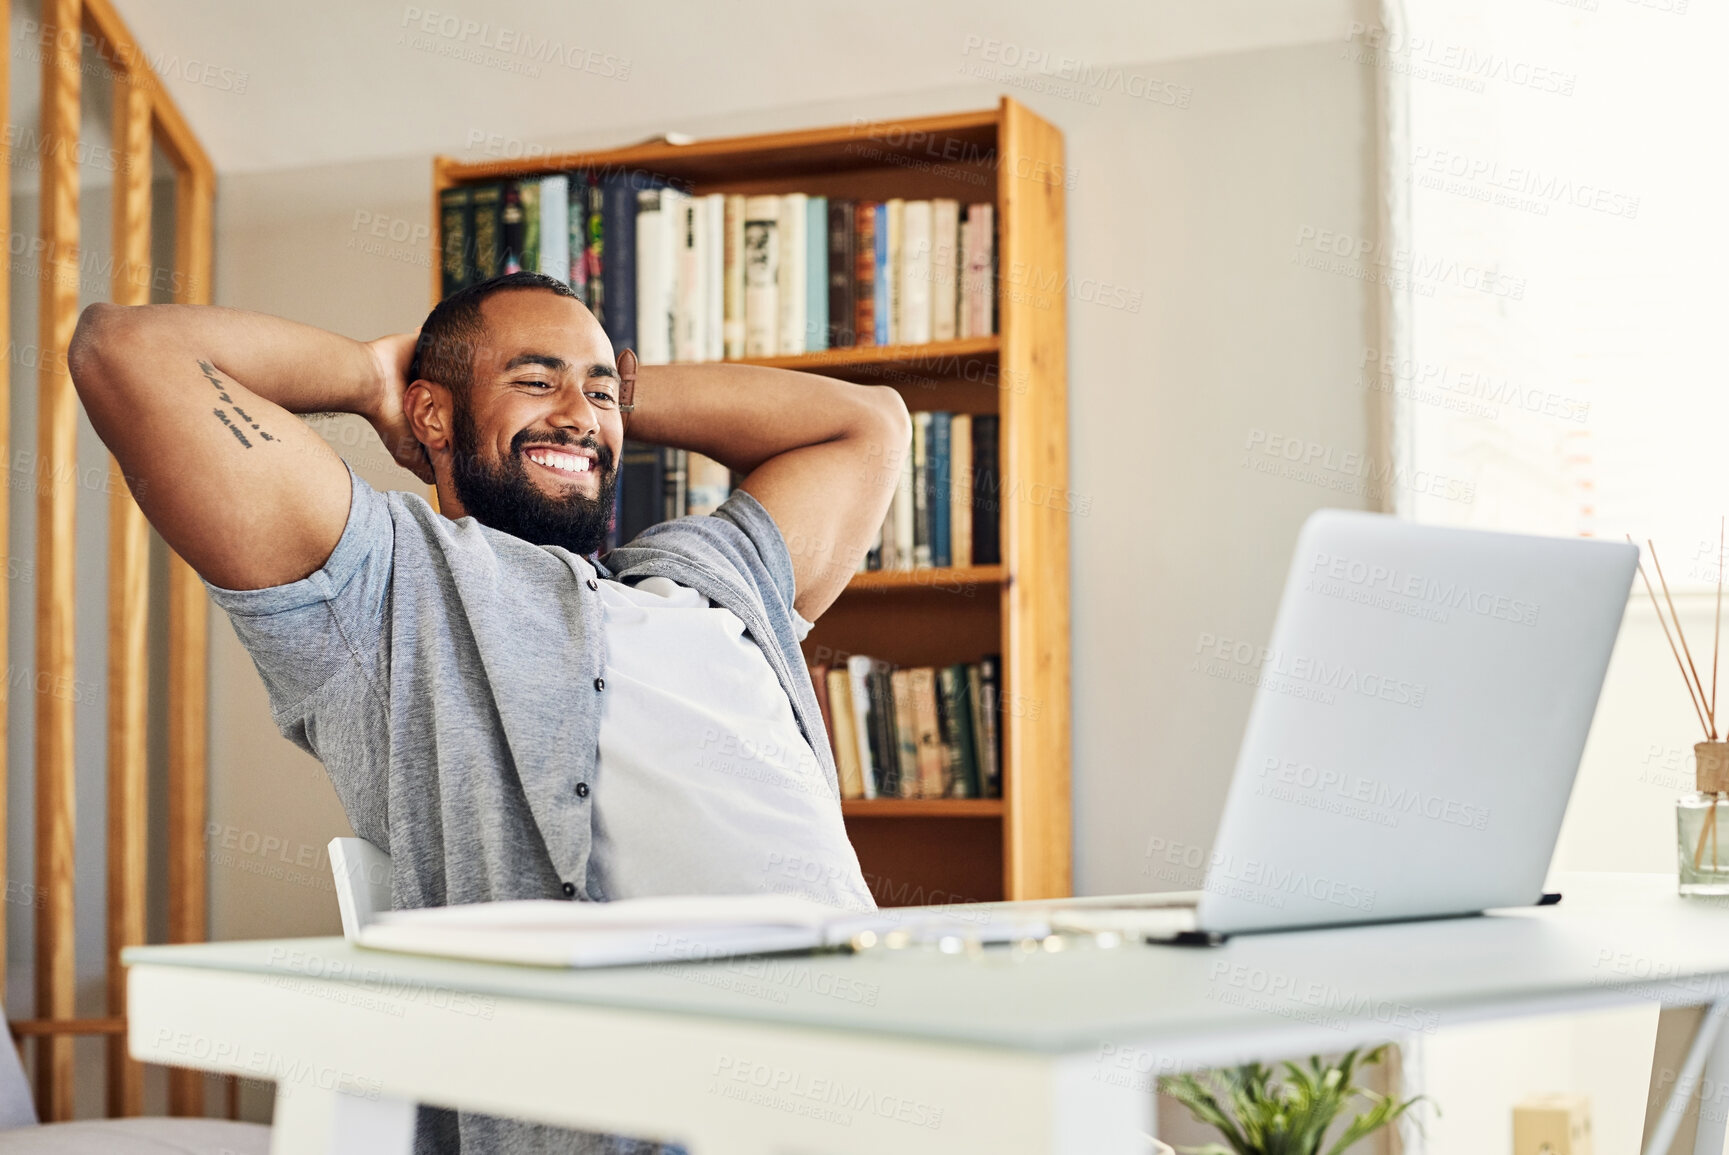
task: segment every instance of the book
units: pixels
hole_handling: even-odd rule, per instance
[[[855,343],[853,329],[855,314],[853,294],[856,226],[855,202],[831,197],[827,203],[827,251],[826,255],[828,298],[827,302],[828,328],[827,346],[833,348],[852,347]]]
[[[998,435],[999,418],[995,415],[979,414],[972,419],[973,440],[972,455],[972,501],[971,506],[973,549],[972,564],[981,566],[1001,564],[999,528],[1000,478]]]
[[[972,735],[972,715],[966,664],[954,664],[937,669],[937,701],[941,739],[947,757],[943,794],[952,797],[978,797],[980,793],[977,758]]]
[[[591,311],[595,312],[589,293],[589,196],[591,187],[587,172],[576,171],[566,174],[566,246],[568,266],[563,278]]]
[[[724,211],[723,278],[723,354],[726,359],[739,359],[745,355],[745,294],[744,227],[745,196],[734,194],[725,196]]]
[[[902,198],[892,198],[885,202],[887,237],[884,264],[878,269],[878,276],[886,278],[888,289],[886,302],[887,312],[887,327],[879,325],[879,333],[887,332],[881,343],[891,345],[904,344],[903,327],[903,268],[905,248],[904,218],[906,201]]]
[[[807,253],[808,195],[800,193],[781,195],[779,216],[780,260],[777,275],[778,338],[777,354],[782,356],[806,353]]]
[[[471,196],[474,249],[473,277],[469,283],[483,282],[499,275],[502,261],[502,231],[503,185],[498,183],[473,186]]]
[[[887,663],[873,661],[868,679],[874,734],[879,795],[885,797],[905,796],[899,758],[899,741],[891,680],[891,669]]]
[[[670,521],[685,516],[688,496],[687,485],[688,450],[662,446],[661,451],[661,477],[663,508],[659,520]]]
[[[672,359],[679,362],[698,362],[705,358],[707,343],[706,325],[708,313],[706,294],[708,283],[706,264],[708,245],[706,240],[707,210],[703,199],[682,196],[678,203],[675,239],[678,253],[674,293]]]
[[[605,205],[603,185],[591,175],[586,177],[587,221],[588,231],[585,254],[586,278],[585,301],[597,320],[604,316],[605,300],[603,268]]]
[[[540,201],[541,185],[539,179],[525,179],[517,182],[519,196],[522,208],[522,243],[518,260],[521,271],[538,271],[542,220]]]
[[[994,333],[994,235],[993,206],[987,203],[967,205],[962,238],[961,260],[962,264],[961,301],[962,337],[988,336]]]
[[[441,262],[441,294],[447,297],[472,282],[474,278],[472,255],[472,231],[473,211],[470,188],[454,187],[440,191]]]
[[[810,196],[807,203],[806,238],[806,291],[804,347],[806,352],[822,351],[829,347],[828,297],[829,293],[827,224],[828,220],[828,198],[824,196]]]
[[[840,949],[866,933],[876,939],[898,932],[914,943],[933,944],[954,936],[962,926],[968,939],[992,943],[1041,939],[1050,935],[1053,917],[1066,911],[993,912],[982,920],[977,912],[937,907],[851,911],[785,893],[640,897],[603,902],[538,899],[450,905],[383,912],[359,932],[358,944],[367,949],[525,965],[574,968],[699,962],[737,956]],[[1076,919],[1143,917],[1150,912],[1113,913],[1080,908],[1071,912]]]
[[[539,205],[540,213],[538,261],[535,267],[539,272],[553,277],[568,284],[571,270],[570,243],[571,239],[568,178],[562,173],[541,177],[539,184]]]
[[[932,421],[930,412],[921,411],[912,413],[913,423],[911,457],[913,474],[912,489],[912,506],[913,518],[911,552],[913,567],[926,567],[932,565],[929,455]]]
[[[951,565],[949,503],[951,487],[950,471],[951,413],[939,411],[930,413],[927,450],[929,461],[929,479],[928,496],[931,550],[930,564],[939,568]]]
[[[602,324],[616,351],[627,347],[638,350],[637,307],[637,234],[638,190],[627,176],[604,177],[600,186],[603,216],[600,261],[603,290],[597,297]]]
[[[827,671],[828,700],[833,721],[830,737],[837,768],[842,798],[866,798],[860,758],[850,678],[846,668],[832,668]]]
[[[618,534],[621,544],[627,544],[648,527],[662,520],[664,508],[659,447],[626,439],[623,445],[619,461],[619,523]]]
[[[521,271],[523,250],[525,241],[525,223],[522,182],[512,180],[504,183],[499,217],[501,252],[499,274],[506,275]]]
[[[900,293],[897,344],[923,344],[931,341],[932,328],[933,226],[932,202],[925,200],[909,200],[904,203],[900,255]]]
[[[876,291],[875,272],[877,256],[876,249],[876,234],[877,206],[872,202],[860,201],[855,204],[854,252],[852,297],[854,304],[854,313],[851,345],[868,346],[876,344],[875,313]]]
[[[973,565],[972,484],[972,418],[970,414],[955,413],[950,420],[949,454],[950,459],[949,520],[950,566],[966,567]]]
[[[673,329],[679,255],[677,233],[682,198],[672,189],[654,188],[637,192],[636,236],[637,278],[636,310],[637,352],[641,363],[649,365],[669,363],[673,358],[674,342]]]
[[[898,773],[898,796],[911,797],[919,781],[918,738],[915,727],[915,712],[910,670],[901,669],[892,671],[890,678],[894,711]]]
[[[702,360],[719,361],[725,357],[724,327],[725,323],[725,270],[724,261],[726,196],[722,194],[710,194],[701,201],[706,206],[707,216],[704,232],[706,250],[703,264],[706,280],[705,299],[707,314],[704,326],[705,344]]]
[[[685,516],[711,515],[727,498],[731,491],[731,472],[724,464],[691,450],[686,457],[686,495]]]
[[[868,682],[873,662],[868,656],[855,654],[848,657],[846,667],[855,736],[855,746],[863,787],[863,798],[874,798],[878,796],[878,771],[872,749],[877,743],[873,735],[875,726]]]
[[[978,693],[979,704],[978,717],[983,721],[980,728],[981,768],[983,783],[983,797],[993,798],[1001,796],[1000,727],[1001,700],[1000,695],[1000,660],[995,654],[980,659],[976,666],[979,674]]]
[[[874,250],[873,287],[874,345],[890,345],[891,274],[889,208],[887,203],[874,204]]]
[[[773,196],[751,196],[745,200],[743,237],[744,243],[744,356],[749,357],[772,357],[777,355],[779,338],[779,269],[781,257],[780,236],[780,198]]]
[[[947,758],[941,743],[937,710],[934,668],[918,667],[908,672],[915,719],[913,729],[916,736],[918,785],[916,797],[941,797],[945,794],[944,782]]]
[[[932,201],[931,341],[955,340],[958,332],[957,323],[959,252],[959,203],[954,199],[940,198]]]

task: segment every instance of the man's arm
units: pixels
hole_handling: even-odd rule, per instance
[[[870,547],[890,503],[910,441],[910,420],[900,394],[885,386],[864,386],[786,370],[726,364],[649,365],[640,368],[628,430],[631,438],[697,451],[747,475],[741,485],[772,514],[791,552],[796,586],[795,610],[813,622],[835,600]]]
[[[314,572],[328,560],[347,523],[352,485],[339,455],[293,414],[320,411],[359,412],[383,430],[392,401],[400,408],[401,389],[391,390],[392,361],[407,362],[401,337],[368,344],[267,315],[211,306],[157,305],[129,307],[99,304],[84,309],[68,352],[73,381],[95,429],[120,464],[146,517],[171,547],[208,581],[225,588],[254,589],[294,582]]]

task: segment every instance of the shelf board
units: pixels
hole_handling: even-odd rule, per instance
[[[970,358],[995,357],[1000,350],[1000,336],[989,336],[913,345],[873,346],[856,346],[781,357],[743,359],[737,363],[804,371],[837,370],[898,369],[930,373],[942,370],[947,362]]]
[[[986,818],[1001,817],[1004,813],[1004,802],[1001,798],[982,799],[960,798],[929,798],[925,799],[880,798],[876,799],[846,799],[842,801],[843,817],[953,817]]]
[[[909,569],[862,571],[854,574],[846,586],[846,592],[880,592],[927,589],[952,590],[971,585],[998,585],[1006,579],[1005,567],[997,565],[962,567],[925,567]]]

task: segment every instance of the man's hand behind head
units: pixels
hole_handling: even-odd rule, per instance
[[[366,415],[394,460],[427,484],[435,484],[435,477],[431,462],[424,448],[415,436],[404,409],[404,397],[408,384],[407,376],[419,333],[417,331],[381,337],[365,344],[377,365],[378,381],[375,405]]]

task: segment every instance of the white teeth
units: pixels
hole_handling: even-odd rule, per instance
[[[569,472],[588,472],[590,468],[589,458],[577,455],[548,451],[539,451],[529,454],[530,459],[545,466]]]

